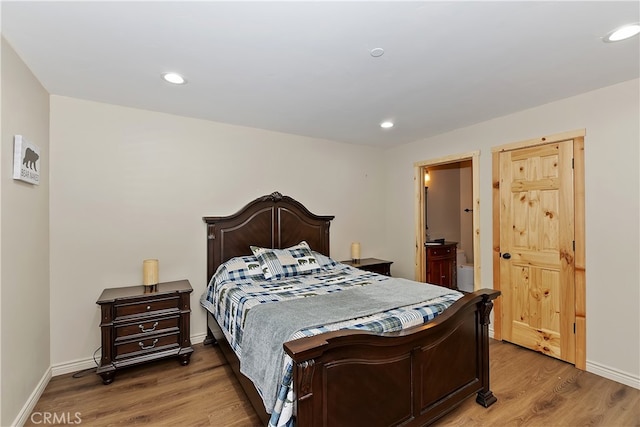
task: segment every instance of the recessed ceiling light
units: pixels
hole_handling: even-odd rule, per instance
[[[380,48],[374,48],[370,50],[370,55],[373,57],[379,57],[383,55],[384,53],[384,49]]]
[[[385,121],[381,123],[380,122],[380,127],[384,129],[388,129],[393,127],[394,125],[394,123],[390,121]]]
[[[604,42],[615,42],[624,40],[632,37],[640,33],[640,26],[639,22],[634,24],[629,24],[618,28],[612,31],[606,35],[603,39]]]
[[[167,72],[169,73],[164,73],[162,74],[162,78],[166,81],[173,84],[180,85],[185,84],[186,80],[180,75],[176,73],[172,72]]]

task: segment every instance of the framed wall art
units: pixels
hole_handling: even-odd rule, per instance
[[[14,135],[14,158],[13,179],[24,181],[32,184],[39,185],[40,181],[40,148],[36,145],[28,141],[22,135]]]

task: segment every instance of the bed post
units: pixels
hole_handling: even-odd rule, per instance
[[[207,345],[211,344],[212,345],[216,345],[217,343],[217,341],[214,336],[210,328],[207,325],[207,332],[206,337],[203,342],[203,345]],[[207,313],[207,318],[210,314],[211,313]]]
[[[492,300],[486,294],[482,296],[482,301],[478,303],[479,312],[480,334],[481,334],[480,341],[481,346],[479,354],[480,360],[480,377],[482,388],[477,394],[476,402],[485,407],[488,407],[497,401],[490,388],[489,369],[489,338],[488,327],[490,323],[490,316],[493,306]]]
[[[315,359],[312,359],[294,364],[294,389],[296,390],[297,408],[297,412],[295,424],[296,427],[308,427],[313,425],[315,415],[319,413],[322,396],[317,390],[321,390],[322,383],[317,380],[321,379],[320,375],[314,375],[316,370]]]

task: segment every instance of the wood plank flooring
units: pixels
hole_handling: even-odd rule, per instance
[[[204,425],[242,427],[260,426],[260,422],[218,348],[197,344],[189,366],[182,367],[175,358],[120,371],[111,385],[104,386],[99,376],[90,371],[76,379],[71,374],[52,378],[26,425],[42,425],[43,413],[64,414],[72,420],[77,412],[83,425],[100,426],[140,425],[159,426],[200,426]],[[436,425],[457,426],[640,426],[640,390],[629,387],[577,369],[568,364],[507,343],[492,341],[490,346],[491,360],[491,388],[499,401],[487,409],[475,403],[475,397],[470,398],[439,421]]]

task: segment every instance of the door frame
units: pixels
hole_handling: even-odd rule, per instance
[[[474,290],[481,289],[481,280],[480,231],[479,166],[479,151],[473,151],[414,163],[415,220],[414,218],[415,230],[415,281],[426,282],[425,234],[424,232],[425,228],[424,220],[425,216],[424,189],[424,175],[427,168],[430,167],[467,161],[471,160],[472,176],[472,191],[473,207],[472,216],[474,271]]]
[[[574,173],[574,201],[575,249],[574,254],[575,270],[575,365],[577,369],[586,370],[586,269],[585,246],[585,191],[584,146],[585,129],[555,134],[539,138],[504,145],[492,148],[492,172],[493,244],[492,264],[493,272],[493,287],[496,291],[501,289],[500,278],[500,166],[499,158],[501,152],[570,140],[574,141],[573,149]],[[494,318],[493,337],[498,340],[502,340],[502,297],[494,300]]]

